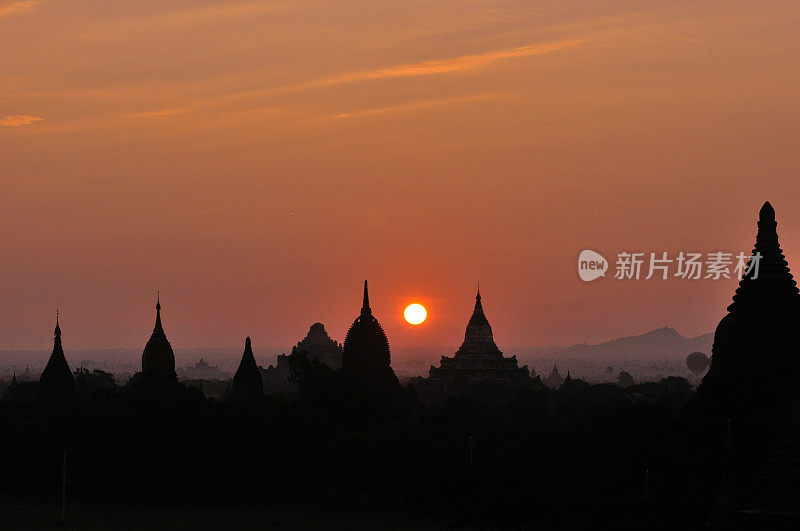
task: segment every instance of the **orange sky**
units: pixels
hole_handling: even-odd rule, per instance
[[[795,271],[800,271],[800,149],[800,13],[795,2],[406,0],[402,2],[333,0],[329,1],[0,1],[0,349],[50,348],[56,306],[61,310],[66,348],[142,347],[152,329],[155,291],[161,289],[165,328],[175,348],[240,345],[248,333],[259,346],[287,346],[300,340],[312,322],[319,321],[340,341],[359,310],[363,278],[370,280],[372,306],[395,346],[458,345],[472,306],[476,279],[480,276],[485,308],[501,347],[600,341],[669,324],[688,336],[713,330],[730,299],[736,281],[579,281],[576,270],[577,253],[588,247],[613,258],[618,251],[750,251],[758,208],[768,198],[776,207],[782,244]],[[402,323],[402,307],[413,300],[428,305],[429,321],[416,329]]]

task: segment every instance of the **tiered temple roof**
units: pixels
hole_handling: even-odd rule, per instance
[[[337,369],[341,367],[342,363],[342,346],[337,342],[329,337],[322,323],[312,324],[306,337],[302,340],[292,349],[292,353],[305,352],[310,359],[316,359],[333,369]]]
[[[482,382],[505,382],[530,383],[530,376],[527,366],[519,367],[516,356],[505,357],[494,342],[492,330],[483,310],[480,292],[478,288],[474,309],[466,328],[464,341],[453,357],[442,356],[439,367],[430,366],[429,379],[432,383],[437,382],[457,388],[464,384],[472,384]]]
[[[747,417],[770,418],[776,416],[778,396],[788,396],[789,401],[795,400],[798,392],[800,363],[800,294],[778,242],[777,226],[774,208],[767,202],[762,207],[759,214],[758,229],[753,256],[761,255],[757,266],[743,276],[726,315],[716,329],[710,369],[699,387],[697,404],[701,414],[726,417]]]

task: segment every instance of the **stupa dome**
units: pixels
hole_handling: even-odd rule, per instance
[[[387,336],[377,319],[373,316],[369,303],[367,281],[364,282],[364,295],[361,313],[352,324],[346,336],[343,347],[342,362],[344,371],[363,383],[370,385],[381,385],[385,384],[400,385],[390,365],[390,350]]]

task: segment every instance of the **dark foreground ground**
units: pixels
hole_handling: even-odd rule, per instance
[[[284,529],[328,529],[332,528],[371,529],[435,529],[454,526],[451,522],[435,521],[392,514],[367,514],[327,512],[318,511],[238,507],[213,507],[197,505],[187,505],[178,507],[144,504],[96,504],[76,502],[70,505],[66,521],[61,520],[61,502],[45,503],[35,498],[0,502],[4,529],[93,529],[103,530],[116,529]]]
[[[460,398],[421,405],[411,391],[386,402],[331,381],[317,383],[291,403],[264,398],[218,403],[188,389],[159,397],[120,388],[61,408],[41,403],[0,404],[0,528],[152,529],[215,528],[399,528],[700,529],[719,518],[721,484],[743,485],[742,477],[758,477],[765,462],[757,450],[766,428],[756,424],[697,418],[685,414],[694,394],[685,379],[670,379],[626,388],[575,381],[556,391],[535,386],[494,404]],[[61,497],[65,475],[67,480],[67,519],[61,523]],[[774,492],[790,492],[773,482]]]

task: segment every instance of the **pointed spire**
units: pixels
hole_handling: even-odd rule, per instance
[[[478,282],[478,288],[476,296],[476,300],[474,309],[472,319],[479,318],[483,320],[487,320],[486,319],[482,306],[479,284]]]
[[[54,344],[52,353],[40,377],[40,383],[44,389],[50,391],[54,390],[69,391],[74,392],[74,377],[66,360],[62,345],[61,332],[59,321],[59,313],[57,310],[57,317],[56,326],[54,332]]]
[[[160,292],[157,291],[157,301],[156,308],[157,312],[155,325],[153,334],[159,333],[164,334],[163,328],[161,322],[160,309],[161,311],[160,298]]]
[[[60,346],[61,340],[61,330],[59,324],[59,311],[57,308],[57,315],[56,324],[54,332],[55,342],[59,344]]]
[[[165,333],[162,325],[160,312],[161,308],[160,301],[160,292],[157,292],[156,315],[155,325],[151,336],[146,345],[142,354],[142,372],[150,374],[147,378],[153,377],[160,381],[170,384],[176,381],[174,353]]]
[[[369,303],[368,289],[367,280],[364,280],[364,288],[363,301],[361,313],[363,315],[371,315],[371,309]]]
[[[236,373],[232,381],[232,396],[237,397],[259,395],[263,393],[263,381],[253,354],[250,337],[248,336],[245,342],[245,349]]]
[[[728,308],[729,311],[758,311],[783,312],[790,308],[795,308],[800,302],[798,298],[798,289],[790,271],[779,243],[775,211],[768,201],[760,208],[755,247],[750,255],[759,257],[757,267],[754,263],[752,270],[742,277],[731,304]]]

